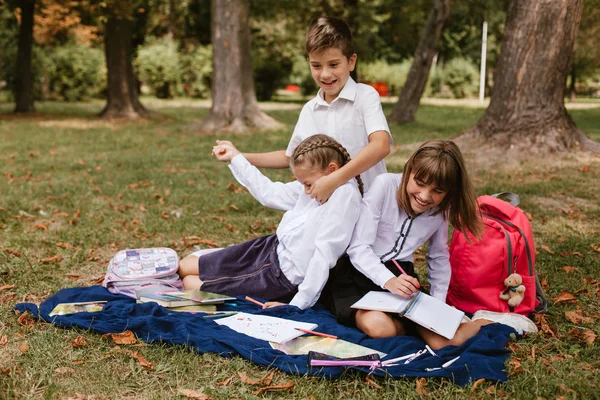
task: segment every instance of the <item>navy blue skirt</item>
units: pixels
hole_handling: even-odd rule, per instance
[[[230,246],[218,251],[203,255],[199,259],[199,276],[203,284],[200,290],[232,296],[245,296],[258,297],[265,300],[288,302],[297,292],[297,287],[290,282],[280,269],[277,252],[278,240],[276,235],[272,234]]]

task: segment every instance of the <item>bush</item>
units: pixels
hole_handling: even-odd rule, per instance
[[[479,74],[476,66],[468,60],[463,58],[454,58],[445,64],[443,71],[443,81],[445,85],[447,85],[455,98],[461,98],[470,97],[477,93],[478,88]]]
[[[103,50],[91,48],[85,45],[73,42],[70,42],[62,46],[55,48],[49,56],[49,60],[47,73],[48,85],[48,93],[49,97],[62,99],[68,101],[79,101],[100,94],[106,87],[106,66]]]
[[[168,37],[164,37],[159,39],[150,39],[138,49],[137,55],[134,64],[137,69],[139,79],[147,84],[155,95],[159,98],[168,98],[172,97],[176,86],[180,81],[182,71],[179,52],[177,46],[173,40]]]
[[[412,63],[412,59],[408,59],[402,62],[390,64],[383,60],[378,60],[370,63],[358,64],[357,71],[361,81],[366,82],[385,82],[388,86],[389,95],[399,95],[401,89],[404,85]]]
[[[212,67],[212,46],[198,46],[190,49],[185,53],[181,54],[180,58],[181,62],[181,80],[182,84],[181,91],[186,96],[201,98],[206,98],[210,97],[213,70]]]

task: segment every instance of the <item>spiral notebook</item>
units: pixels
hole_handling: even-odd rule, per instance
[[[371,291],[351,306],[352,308],[397,313],[434,332],[449,339],[452,339],[462,320],[464,312],[450,306],[440,300],[433,297],[422,292],[418,292],[409,299],[394,294],[389,292],[377,291]]]

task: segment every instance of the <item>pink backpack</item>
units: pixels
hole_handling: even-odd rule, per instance
[[[479,310],[487,310],[499,312],[514,312],[528,316],[534,312],[547,312],[547,301],[535,272],[535,248],[530,224],[524,212],[518,206],[520,197],[513,193],[502,193],[492,196],[480,196],[478,202],[485,228],[482,240],[478,242],[472,238],[470,243],[461,232],[454,231],[450,246],[450,260],[452,272],[447,299],[448,304],[468,313],[474,313]],[[507,301],[500,299],[500,293],[506,290],[504,280],[512,273],[517,273],[522,276],[525,289],[523,301],[515,308],[509,307]],[[504,195],[512,201],[509,203],[497,198]]]
[[[183,289],[182,281],[177,273],[179,261],[179,257],[174,250],[167,248],[144,248],[140,249],[129,249],[120,251],[110,260],[105,278],[103,284],[111,293],[120,294],[124,294],[131,297],[136,298],[136,290],[147,286],[156,285],[161,285],[170,288],[181,290]]]

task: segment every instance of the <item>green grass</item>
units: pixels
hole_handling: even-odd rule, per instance
[[[184,128],[207,112],[200,102],[143,100],[161,114],[151,120],[106,122],[95,117],[104,103],[36,103],[39,114],[29,117],[11,115],[13,104],[0,105],[0,285],[16,285],[0,291],[0,338],[7,336],[7,344],[0,344],[0,398],[86,398],[141,398],[160,399],[177,397],[177,389],[193,389],[218,399],[255,398],[252,392],[259,387],[236,380],[224,387],[216,384],[241,372],[257,379],[270,372],[239,358],[227,359],[211,354],[198,355],[183,346],[153,345],[134,349],[156,365],[154,370],[144,370],[126,353],[110,353],[113,344],[94,333],[81,330],[64,330],[39,322],[29,329],[19,325],[11,310],[16,302],[39,302],[63,287],[89,285],[104,274],[109,259],[120,248],[170,246],[183,256],[194,249],[184,247],[182,236],[194,235],[225,245],[272,232],[282,213],[263,208],[247,193],[228,189],[235,182],[225,164],[217,163],[209,156],[214,140],[225,136],[201,136]],[[522,208],[531,215],[537,249],[537,267],[550,299],[565,291],[576,294],[577,302],[556,304],[548,320],[557,338],[542,334],[514,343],[512,362],[506,368],[513,375],[505,385],[486,382],[476,387],[459,388],[447,380],[427,379],[426,389],[432,398],[556,398],[598,398],[599,389],[597,381],[600,356],[598,341],[589,346],[569,332],[578,327],[565,318],[565,311],[577,310],[595,322],[578,324],[600,335],[599,274],[600,248],[600,205],[598,199],[600,157],[583,154],[553,155],[544,159],[526,157],[502,166],[473,149],[465,149],[479,194],[510,190],[522,195]],[[275,370],[274,384],[295,382],[294,392],[269,392],[257,397],[272,398],[418,398],[414,379],[377,379],[380,390],[365,382],[364,376],[349,373],[335,383],[312,377],[290,376]],[[421,106],[415,123],[408,126],[391,125],[395,145],[413,144],[429,138],[451,138],[472,126],[485,111],[477,108]],[[259,132],[252,136],[227,136],[244,151],[264,151],[285,148],[300,109],[269,111],[288,126],[279,132]],[[579,128],[600,141],[600,108],[570,111]],[[411,150],[403,148],[388,157],[389,171],[400,171]],[[289,179],[289,170],[267,171],[273,179]],[[70,345],[81,334],[89,345],[78,349]],[[43,263],[45,258],[61,255],[62,261]],[[29,349],[23,353],[18,349],[25,341]],[[565,265],[576,269],[565,273]]]

